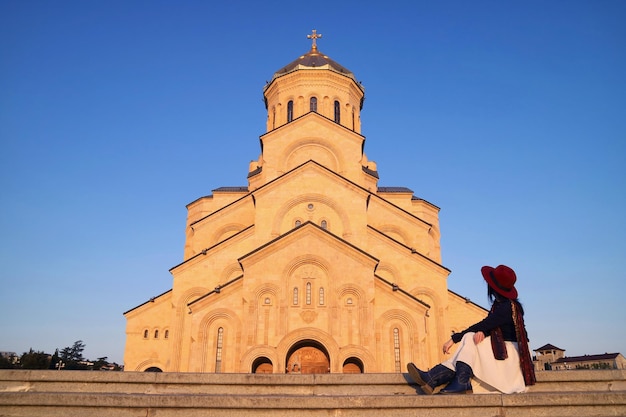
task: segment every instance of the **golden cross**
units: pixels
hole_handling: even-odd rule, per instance
[[[317,49],[316,42],[317,39],[322,37],[322,34],[317,34],[316,30],[314,28],[311,35],[307,35],[307,38],[312,39],[312,50],[316,50]]]

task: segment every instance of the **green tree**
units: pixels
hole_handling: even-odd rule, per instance
[[[84,361],[83,352],[85,348],[85,344],[82,340],[78,340],[70,347],[66,347],[61,350],[59,354],[61,361],[65,363],[65,369],[85,369],[87,368],[79,363],[82,361]]]
[[[106,357],[101,357],[97,359],[94,363],[93,369],[95,370],[99,370],[103,367],[107,366],[109,364],[107,360],[109,358],[105,356]]]
[[[50,355],[40,351],[36,352],[31,348],[29,352],[25,352],[21,357],[20,361],[23,369],[48,369],[50,364],[51,357]]]

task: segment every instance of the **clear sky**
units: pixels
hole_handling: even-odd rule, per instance
[[[378,164],[381,186],[403,186],[439,207],[443,264],[450,269],[449,288],[487,308],[486,288],[479,271],[482,265],[507,264],[515,269],[533,350],[550,342],[573,356],[626,350],[626,1],[325,1],[304,2],[250,1],[66,1],[0,0],[0,351],[42,350],[49,353],[83,339],[86,357],[123,361],[126,311],[171,288],[170,268],[182,261],[187,204],[221,186],[247,185],[248,163],[260,155],[259,136],[266,131],[262,87],[275,71],[311,49],[306,35],[317,28],[319,50],[355,73],[367,90],[362,119],[366,155]]]

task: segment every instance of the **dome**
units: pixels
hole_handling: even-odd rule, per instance
[[[277,78],[295,71],[302,69],[313,69],[330,70],[350,78],[363,90],[363,88],[357,80],[352,72],[327,56],[321,53],[317,48],[316,39],[321,37],[322,35],[313,30],[313,35],[307,35],[307,37],[313,40],[312,46],[311,50],[277,71],[274,74],[271,81],[266,86],[266,88]]]
[[[275,73],[273,78],[276,78],[296,70],[303,69],[329,69],[349,77],[356,80],[353,73],[349,70],[318,51],[316,47],[314,47],[307,53],[301,56],[292,62],[280,69]]]

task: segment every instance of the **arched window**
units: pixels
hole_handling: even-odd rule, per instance
[[[401,372],[402,371],[400,359],[400,342],[399,331],[398,327],[393,329],[394,347],[395,371],[397,372]]]
[[[288,103],[287,108],[287,122],[291,122],[293,119],[293,102],[291,99]]]
[[[276,110],[277,109],[273,108],[272,115],[272,129],[276,128],[275,127],[276,115]]]
[[[340,105],[339,101],[335,101],[334,104],[334,120],[336,123],[340,123]]]
[[[155,339],[159,337],[159,331],[158,329],[154,331],[154,337]]]
[[[323,287],[319,289],[319,305],[323,305],[325,304],[324,295],[324,289]]]
[[[309,305],[311,304],[311,284],[309,281],[306,285],[306,304]]]
[[[313,112],[317,112],[317,98],[315,97],[311,97],[310,100],[310,111]]]
[[[293,292],[293,305],[298,305],[298,288],[296,287],[294,287]]]
[[[149,332],[146,328],[146,330],[144,330],[144,334],[143,335],[144,339],[147,339],[149,334]]]
[[[223,338],[223,334],[224,330],[221,326],[218,330],[217,336],[216,357],[215,373],[220,373],[221,371],[222,358]]]
[[[321,223],[321,227],[326,230],[327,228],[327,222],[326,220],[322,220]]]
[[[301,222],[300,220],[296,220],[295,222],[295,226],[297,227],[301,226]]]
[[[168,339],[169,337],[169,330],[165,330],[164,335],[164,339]]]

